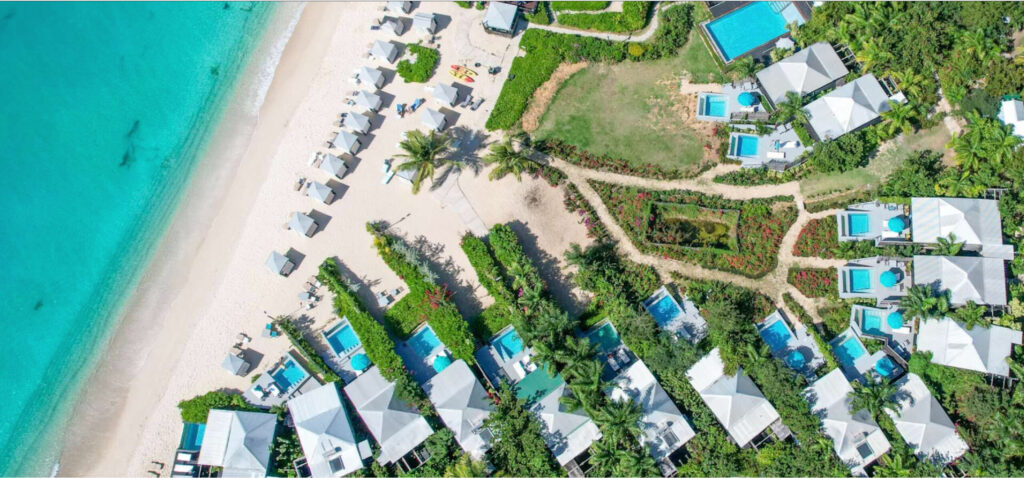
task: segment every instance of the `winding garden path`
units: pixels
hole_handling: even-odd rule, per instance
[[[674,180],[659,180],[626,175],[584,168],[554,157],[549,157],[550,164],[562,170],[577,187],[582,195],[592,206],[621,251],[632,261],[652,266],[666,279],[674,272],[690,277],[728,282],[759,291],[771,297],[785,309],[782,295],[788,291],[815,321],[820,321],[816,309],[820,302],[806,297],[787,282],[788,271],[792,266],[823,268],[843,265],[843,260],[793,256],[793,249],[801,230],[809,221],[826,217],[839,211],[834,209],[811,213],[807,212],[804,206],[804,199],[797,181],[774,185],[752,186],[739,186],[716,183],[711,178],[739,168],[735,165],[719,165],[692,179]],[[636,246],[622,228],[593,187],[589,184],[589,180],[658,190],[685,189],[720,195],[726,198],[740,200],[778,196],[793,196],[799,214],[791,228],[787,231],[781,243],[776,267],[766,275],[756,279],[642,252]],[[786,310],[790,317],[797,317],[792,311]]]

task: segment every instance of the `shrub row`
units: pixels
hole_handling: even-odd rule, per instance
[[[414,62],[404,59],[399,62],[397,66],[397,74],[406,82],[418,82],[422,83],[427,81],[433,76],[439,61],[439,51],[435,49],[412,43],[406,45],[409,52],[416,55],[416,61]]]
[[[609,6],[610,2],[606,1],[554,1],[550,4],[553,11],[589,11],[604,10]]]
[[[476,273],[478,280],[495,302],[483,311],[479,317],[473,322],[474,333],[481,341],[485,341],[506,326],[516,322],[521,313],[516,306],[516,297],[508,286],[501,268],[497,263],[489,246],[480,238],[468,232],[461,241],[461,246],[469,261]]]
[[[642,29],[647,24],[650,2],[644,1],[628,1],[623,3],[621,12],[585,13],[565,13],[558,15],[557,22],[562,25],[585,30],[620,33],[630,32]]]
[[[797,167],[780,173],[763,168],[742,168],[713,178],[713,182],[723,184],[741,186],[753,186],[781,184],[797,180],[804,169]]]
[[[529,23],[541,25],[548,25],[552,23],[552,19],[548,7],[548,2],[540,2],[537,9],[536,13],[530,14],[524,14],[524,16]]]
[[[472,353],[475,349],[473,337],[466,322],[451,299],[451,292],[445,285],[437,286],[428,265],[421,257],[399,238],[389,235],[376,225],[368,223],[367,228],[374,236],[374,244],[380,256],[385,262],[409,287],[409,293],[403,300],[407,305],[401,308],[392,307],[386,315],[403,326],[402,332],[405,336],[424,320],[428,322],[438,337],[452,353],[455,358],[464,360],[471,365],[476,363]]]
[[[339,380],[338,375],[333,371],[305,338],[302,333],[295,325],[289,317],[282,316],[276,318],[274,322],[285,334],[294,347],[298,350],[305,360],[313,373],[319,376],[326,382],[334,382]]]
[[[836,269],[832,267],[824,269],[818,268],[807,268],[793,267],[788,270],[787,280],[789,284],[793,286],[805,296],[811,298],[817,298],[826,297],[834,299],[838,299],[838,278]]]
[[[207,421],[210,409],[220,409],[246,411],[261,411],[260,409],[247,403],[242,396],[236,393],[230,393],[222,391],[212,391],[205,394],[197,396],[187,400],[180,401],[177,406],[180,409],[182,420],[187,423],[194,423],[205,424]]]
[[[570,182],[565,185],[563,204],[570,213],[574,213],[581,217],[583,222],[587,229],[587,236],[600,241],[610,240],[611,236],[591,204],[582,195],[576,185]]]

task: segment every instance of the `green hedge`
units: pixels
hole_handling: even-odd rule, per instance
[[[454,2],[459,6],[463,8],[468,8],[466,9],[472,8],[473,1],[464,1],[458,0]]]
[[[439,51],[435,49],[416,44],[407,44],[407,48],[409,52],[417,55],[415,63],[402,59],[397,66],[397,74],[406,82],[418,82],[422,83],[427,81],[433,76],[439,62]]]
[[[282,316],[275,319],[274,322],[285,334],[294,347],[299,351],[307,363],[307,365],[313,373],[319,376],[326,382],[334,382],[339,380],[338,375],[333,371],[305,338],[302,333],[288,317]]]
[[[623,2],[623,12],[607,12],[594,14],[590,13],[566,13],[558,15],[557,23],[570,27],[596,31],[620,33],[630,32],[642,29],[647,23],[648,14],[650,9],[650,2],[642,1]]]
[[[183,400],[178,403],[178,407],[181,412],[182,421],[189,423],[197,423],[206,424],[210,409],[216,409],[236,410],[245,411],[263,411],[258,408],[251,405],[246,402],[241,395],[237,394],[220,391],[212,391],[205,394],[197,396],[187,400]]]
[[[517,299],[507,285],[501,267],[496,263],[490,248],[482,239],[467,232],[461,242],[461,246],[475,272],[480,283],[495,301],[492,305],[486,308],[474,321],[472,325],[474,333],[481,341],[485,341],[506,326],[515,323],[521,314],[515,304]]]
[[[551,8],[555,11],[589,11],[604,10],[609,6],[610,2],[606,1],[553,1],[551,4]]]
[[[540,2],[537,9],[536,13],[532,14],[524,14],[524,16],[528,22],[532,24],[547,25],[552,24],[552,19],[548,9],[548,2]]]

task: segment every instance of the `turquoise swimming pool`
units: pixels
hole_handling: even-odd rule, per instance
[[[731,138],[730,145],[730,156],[747,157],[756,157],[758,154],[758,139],[756,136],[746,135],[735,135]]]
[[[834,348],[834,352],[840,362],[849,367],[853,367],[854,361],[867,353],[864,347],[856,337],[849,337]]]
[[[492,346],[497,352],[500,358],[504,360],[511,360],[517,354],[523,350],[523,344],[520,337],[514,328],[512,328],[497,337],[491,342]]]
[[[432,329],[428,325],[409,338],[407,343],[419,357],[425,360],[429,358],[437,348],[442,346],[441,342]]]
[[[179,443],[179,449],[189,451],[197,451],[201,449],[202,444],[205,431],[205,424],[185,422],[183,427],[183,431]]]
[[[273,378],[282,389],[289,391],[304,381],[310,375],[292,359],[287,359],[283,365],[276,368],[271,374]]]
[[[893,374],[893,372],[897,370],[897,365],[887,356],[878,360],[875,365],[874,369],[880,376],[884,377],[888,377]]]
[[[882,324],[881,320],[881,315],[875,311],[871,310],[862,309],[862,315],[861,328],[864,332],[878,335],[882,334],[881,326]]]
[[[850,292],[863,292],[872,290],[871,283],[871,274],[870,270],[860,268],[857,268],[849,270],[849,288]]]
[[[614,328],[610,323],[606,323],[588,335],[588,340],[597,345],[599,353],[609,353],[617,349],[622,343],[620,338]]]
[[[705,93],[698,94],[698,116],[713,118],[723,119],[727,118],[727,106],[728,102],[725,96],[717,94]]]
[[[340,357],[343,357],[360,345],[360,341],[349,323],[344,323],[340,324],[324,335],[325,338],[334,353]]]
[[[528,374],[516,384],[517,390],[517,397],[531,402],[543,398],[564,382],[560,375],[550,375],[547,371],[547,367],[538,364],[538,368]]]
[[[773,351],[784,350],[787,346],[788,342],[792,339],[792,335],[789,331],[784,323],[780,320],[776,320],[769,325],[762,328],[759,332],[761,336]]]
[[[767,2],[752,2],[706,24],[705,28],[724,60],[728,62],[788,32],[787,23],[804,24],[804,18],[791,2],[775,1]]]
[[[860,213],[848,214],[848,234],[854,236],[863,235],[869,232],[869,218],[867,214]]]
[[[663,327],[670,323],[681,315],[682,311],[680,307],[670,295],[666,294],[654,303],[648,306],[647,310],[657,322],[659,326]]]

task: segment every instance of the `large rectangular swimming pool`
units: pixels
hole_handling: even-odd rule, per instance
[[[728,62],[788,32],[787,23],[803,24],[804,19],[792,2],[778,1],[756,2],[750,3],[706,24],[706,30],[722,55],[724,61]]]
[[[882,324],[881,319],[881,315],[877,312],[873,310],[862,309],[862,316],[861,329],[865,332],[870,334],[879,335],[883,333],[881,328]]]

